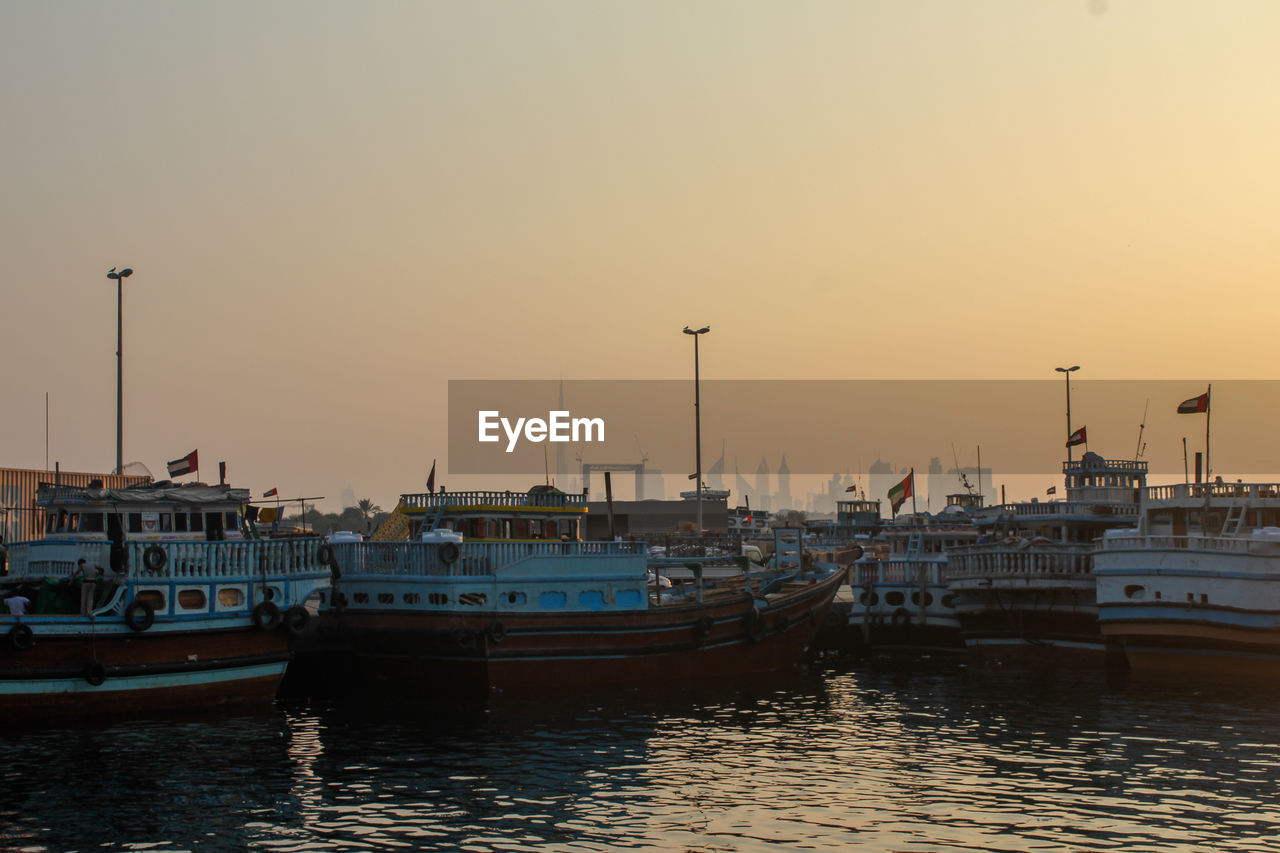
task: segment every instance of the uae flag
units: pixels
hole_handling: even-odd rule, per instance
[[[198,470],[198,451],[194,450],[184,457],[167,463],[168,473],[170,477],[175,477],[184,475]]]
[[[893,513],[896,514],[907,498],[913,497],[913,471],[904,480],[890,489],[887,496],[890,501]]]
[[[1087,443],[1086,428],[1083,426],[1072,433],[1067,440],[1065,446],[1068,447],[1079,445]]]
[[[1056,486],[1051,486],[1046,490],[1046,495],[1052,495],[1056,494]]]
[[[267,491],[263,493],[263,498],[268,497],[275,496],[279,493],[277,488],[272,489]]]
[[[428,493],[434,493],[435,489],[436,459],[434,461],[427,480],[426,486]]]
[[[1209,409],[1209,395],[1207,392],[1197,397],[1181,402],[1177,408],[1177,413],[1181,414],[1190,413],[1207,413]]]

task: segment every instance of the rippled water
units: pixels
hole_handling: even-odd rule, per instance
[[[829,661],[807,673],[745,690],[718,690],[661,699],[636,693],[532,703],[498,699],[487,707],[309,705],[284,701],[263,714],[196,719],[158,719],[94,728],[40,730],[0,734],[0,849],[51,850],[578,850],[749,851],[860,849],[889,851],[1174,850],[1280,850],[1280,798],[1274,778],[1280,765],[1280,694],[1219,689],[1215,692],[1104,684],[1081,677],[1032,677],[949,664],[898,669]]]

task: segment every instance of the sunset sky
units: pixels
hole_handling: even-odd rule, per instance
[[[0,255],[5,259],[1,467],[45,466],[45,395],[49,396],[49,464],[106,472],[115,464],[116,290],[106,271],[125,265],[125,456],[164,477],[164,463],[199,448],[204,480],[225,460],[236,485],[325,497],[333,510],[345,489],[390,508],[400,492],[421,490],[433,458],[446,459],[448,379],[691,379],[693,346],[681,327],[712,325],[701,343],[701,376],[719,379],[1061,379],[1054,366],[1081,364],[1081,379],[1187,379],[1189,397],[1211,380],[1276,378],[1280,236],[1280,4],[1265,0],[1211,4],[1167,0],[783,2],[79,2],[6,0],[0,7],[0,126],[4,144]],[[692,435],[691,400],[672,399],[671,433]],[[1131,454],[1135,435],[1127,430],[1098,453]],[[875,457],[852,436],[848,462]],[[954,440],[939,416],[936,456]],[[788,439],[803,440],[802,413]]]

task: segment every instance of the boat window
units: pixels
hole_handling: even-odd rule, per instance
[[[583,590],[579,592],[578,601],[579,606],[592,610],[603,610],[605,605],[603,592],[599,590]]]
[[[512,532],[511,538],[518,539],[525,539],[530,538],[530,525],[528,520],[522,519],[516,519],[511,522]]]
[[[550,591],[540,593],[539,600],[539,606],[543,609],[559,609],[565,606],[567,599],[566,594],[562,592]]]
[[[135,512],[127,514],[128,524],[128,532],[133,533],[142,533],[143,527],[141,513]]]
[[[56,531],[56,519],[57,517],[55,513],[48,513],[46,520],[46,527],[45,531],[47,535]]]
[[[394,604],[394,593],[385,592],[383,593],[378,593],[378,603],[383,604]]]
[[[239,529],[238,514],[233,511],[227,511],[224,519],[225,529],[234,530]]]
[[[173,525],[173,516],[168,513],[162,513],[159,517],[159,527],[162,532],[171,532]]]
[[[73,513],[69,515],[68,524],[68,532],[77,532],[80,528],[80,513]]]
[[[420,603],[420,597],[419,593],[405,593],[403,596],[403,600],[405,604],[416,605]]]
[[[543,535],[543,522],[538,519],[531,519],[529,522],[529,538],[538,539],[544,538]]]
[[[86,513],[82,515],[82,530],[89,532],[103,532],[105,528],[102,513]]]
[[[905,601],[905,597],[903,593],[899,591],[891,591],[886,594],[885,599],[886,603],[890,606],[897,606],[902,605]]]
[[[368,594],[363,592],[353,593],[353,599],[354,603],[359,604],[364,604],[368,603]]]
[[[207,598],[204,590],[194,589],[179,590],[177,598],[179,608],[185,610],[203,610],[207,608]]]
[[[430,604],[440,606],[448,604],[448,596],[444,593],[429,593],[428,597],[428,601]]]
[[[141,514],[142,516],[143,532],[150,534],[158,532],[159,528],[159,513],[155,512],[145,512]]]
[[[513,591],[506,593],[505,597],[507,603],[511,605],[523,605],[527,603],[527,595],[523,592],[517,592]]]
[[[244,600],[244,594],[241,589],[233,587],[221,588],[218,591],[218,602],[221,607],[236,607],[241,605]]]
[[[203,514],[196,512],[190,514],[190,532],[202,532],[204,528],[203,525]]]
[[[162,591],[153,589],[139,591],[135,596],[135,600],[143,601],[150,605],[155,612],[159,613],[167,610],[165,596]]]
[[[173,519],[175,532],[186,532],[188,525],[188,518],[186,513],[180,512],[174,514]]]

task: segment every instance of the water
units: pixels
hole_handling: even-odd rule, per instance
[[[907,851],[1280,850],[1280,797],[1273,779],[1280,764],[1280,693],[1106,684],[1085,677],[1037,676],[942,663],[901,668],[830,660],[800,675],[752,687],[657,698],[638,693],[531,703],[499,699],[486,707],[284,702],[258,714],[145,720],[92,728],[33,730],[0,734],[0,850],[177,850],[704,851],[857,850]]]

